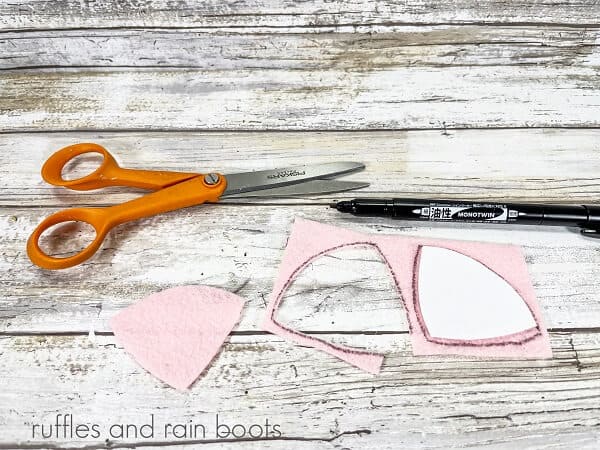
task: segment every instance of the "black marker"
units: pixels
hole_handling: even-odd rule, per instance
[[[359,198],[347,201],[340,201],[330,205],[339,211],[359,216],[370,216],[389,217],[401,220],[412,220],[449,222],[506,223],[579,227],[582,233],[591,237],[600,238],[600,205],[558,205],[474,202],[422,199],[403,199],[399,198],[389,199]]]

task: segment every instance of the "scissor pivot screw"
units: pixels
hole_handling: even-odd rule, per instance
[[[214,185],[218,183],[220,178],[219,179],[219,175],[214,173],[209,173],[204,176],[204,183],[208,185]]]

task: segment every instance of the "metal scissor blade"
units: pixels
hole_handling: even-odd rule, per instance
[[[335,193],[369,187],[368,183],[344,181],[332,180],[312,180],[300,184],[283,186],[274,188],[229,195],[228,198],[274,198],[289,197],[304,196]]]
[[[261,190],[302,183],[312,180],[337,176],[364,169],[364,164],[353,162],[335,162],[321,164],[298,166],[271,170],[250,172],[226,175],[227,183],[227,187],[222,196],[234,195],[246,192]]]

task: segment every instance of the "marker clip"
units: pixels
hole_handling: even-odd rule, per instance
[[[582,228],[580,231],[582,235],[583,235],[590,238],[600,239],[600,228]]]

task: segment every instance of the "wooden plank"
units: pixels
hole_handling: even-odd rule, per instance
[[[151,129],[321,129],[561,126],[597,126],[600,103],[597,72],[600,60],[597,29],[507,27],[492,31],[482,26],[417,28],[391,26],[366,34],[343,28],[339,33],[312,34],[293,32],[273,34],[258,30],[212,33],[191,30],[183,33],[138,30],[5,33],[0,43],[3,55],[0,68],[11,69],[0,76],[0,126],[3,130],[147,128]],[[85,71],[57,70],[61,67],[84,67]],[[128,70],[139,66],[160,69]],[[11,71],[24,67],[36,68],[29,71]]]
[[[580,448],[594,448],[600,436],[598,425],[600,389],[600,338],[598,334],[576,333],[553,333],[552,338],[554,359],[534,361],[485,361],[472,358],[442,357],[412,357],[407,334],[368,337],[375,347],[387,353],[382,373],[376,377],[361,372],[334,358],[311,349],[296,346],[273,336],[233,336],[201,380],[188,392],[179,393],[159,382],[136,365],[111,336],[79,337],[68,336],[0,337],[0,376],[5,381],[0,404],[1,445],[5,448],[22,444],[44,446],[45,440],[31,437],[33,423],[52,423],[58,414],[73,414],[74,423],[97,423],[104,434],[113,423],[144,423],[154,413],[156,432],[154,439],[109,439],[110,448],[154,442],[185,443],[184,439],[160,438],[165,423],[204,423],[208,440],[215,432],[215,413],[222,422],[246,424],[263,423],[279,424],[285,443],[278,439],[264,443],[264,448],[280,448],[295,444],[302,448],[406,448],[421,447],[425,442],[429,448],[447,448],[448,438],[457,446],[509,446],[551,448],[548,443]],[[107,435],[79,440],[76,445],[105,446]],[[70,440],[60,437],[52,441],[58,446]]]
[[[330,130],[432,128],[531,127],[557,126],[596,127],[600,125],[600,80],[596,69],[577,66],[565,67],[449,67],[443,68],[377,67],[361,72],[338,70],[308,71],[260,69],[252,70],[210,71],[184,69],[100,71],[32,71],[3,73],[0,77],[0,131],[141,129],[202,130]]]
[[[33,228],[56,208],[0,208],[0,271],[4,288],[0,298],[0,330],[12,333],[28,333],[109,331],[108,320],[119,310],[151,293],[173,286],[191,284],[211,285],[236,292],[248,301],[238,330],[258,331],[294,218],[302,217],[366,232],[508,243],[523,246],[533,283],[549,327],[554,329],[593,328],[600,327],[600,255],[596,241],[562,229],[525,228],[472,226],[455,227],[402,223],[381,219],[344,216],[322,205],[304,206],[213,205],[183,210],[123,226],[110,234],[100,252],[90,261],[78,267],[62,271],[45,271],[32,266],[25,253],[25,243]],[[313,287],[314,292],[290,302],[286,312],[287,318],[298,318],[297,327],[306,330],[339,331],[407,331],[406,321],[384,265],[372,251],[357,260],[368,260],[371,277],[365,278],[359,262],[353,263],[344,256],[345,268],[355,267],[356,290],[351,283],[342,283],[339,288],[329,282]],[[65,250],[65,242],[85,246],[90,235],[67,229],[42,242],[57,252]],[[317,268],[321,273],[333,272],[340,259],[332,258]],[[323,307],[322,300],[327,296],[335,299]],[[310,292],[310,280],[303,290]]]
[[[306,26],[357,25],[385,23],[410,23],[414,24],[447,23],[544,23],[571,24],[577,26],[597,25],[600,14],[600,8],[595,1],[554,1],[542,2],[489,0],[484,2],[471,0],[437,2],[432,0],[416,2],[373,2],[366,0],[333,1],[317,0],[298,2],[283,0],[263,2],[253,0],[209,2],[190,0],[179,0],[175,4],[168,0],[155,0],[140,2],[122,2],[117,4],[102,2],[83,2],[76,0],[29,0],[13,3],[3,2],[0,6],[0,26],[4,29],[121,27],[168,27],[266,26],[273,27]]]
[[[597,203],[600,181],[600,129],[525,129],[521,130],[477,130],[386,132],[334,132],[320,133],[290,132],[274,133],[264,132],[242,133],[221,132],[201,133],[172,133],[126,132],[11,134],[0,136],[0,177],[8,182],[0,184],[0,206],[42,206],[58,208],[63,206],[118,203],[139,196],[141,192],[132,193],[128,188],[83,192],[76,192],[50,186],[41,179],[40,169],[44,161],[58,148],[78,142],[98,142],[111,151],[123,166],[157,170],[192,171],[218,170],[227,173],[288,166],[306,162],[327,162],[339,160],[357,160],[366,163],[365,171],[343,178],[371,182],[371,187],[360,191],[360,195],[482,199],[504,201],[554,202],[565,203]],[[356,192],[300,199],[298,202],[325,204],[334,199],[357,196]],[[95,168],[93,159],[86,164],[85,160],[76,167],[80,176]]]
[[[379,26],[366,28],[357,33],[356,27],[336,27],[334,32],[321,29],[294,28],[278,30],[268,28],[197,30],[88,30],[25,32],[8,32],[0,35],[0,69],[49,68],[77,67],[82,68],[127,67],[179,67],[209,70],[225,70],[249,68],[261,68],[294,70],[341,69],[352,71],[405,67],[489,66],[541,65],[564,66],[574,65],[596,67],[600,65],[598,45],[600,41],[600,28],[573,28],[562,26],[503,26],[493,27],[469,25],[457,26]]]

